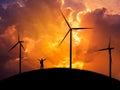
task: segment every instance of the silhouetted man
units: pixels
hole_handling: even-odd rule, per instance
[[[44,61],[47,60],[42,58],[40,61],[40,69],[43,69],[44,67]]]

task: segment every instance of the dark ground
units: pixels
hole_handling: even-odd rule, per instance
[[[70,90],[73,88],[74,88],[74,90],[78,89],[79,90],[89,90],[95,89],[93,90],[98,90],[102,89],[103,90],[105,89],[110,90],[108,89],[116,90],[120,90],[120,81],[116,80],[117,79],[110,78],[107,76],[93,72],[82,70],[75,69],[59,68],[49,68],[51,69],[36,70],[22,73],[21,75],[16,75],[5,79],[0,81],[0,90],[2,90],[8,88],[11,90],[14,89],[18,90],[21,89],[27,88],[27,90],[34,87],[34,90],[36,90],[36,88],[41,90],[49,88],[47,89],[51,90],[54,89],[58,90],[67,88],[67,89],[68,90],[68,88],[71,88]]]

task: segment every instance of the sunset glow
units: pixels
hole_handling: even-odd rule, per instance
[[[84,62],[79,61],[78,63],[78,61],[73,63],[72,62],[72,67],[78,69],[84,69]],[[60,67],[61,69],[61,67],[65,68],[69,68],[69,58],[66,58],[66,59],[56,66],[56,67]]]

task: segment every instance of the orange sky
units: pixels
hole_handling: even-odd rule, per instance
[[[17,40],[17,32],[15,31],[19,30],[21,38],[24,42],[25,52],[23,52],[22,65],[22,70],[23,72],[32,70],[39,69],[39,61],[36,59],[42,58],[46,58],[45,64],[45,68],[60,67],[64,67],[68,68],[69,66],[69,34],[59,48],[57,48],[57,47],[62,39],[69,29],[62,16],[58,9],[60,7],[66,17],[72,28],[73,27],[87,27],[96,28],[93,30],[85,30],[73,31],[73,67],[75,68],[93,71],[96,72],[106,75],[108,75],[108,67],[109,60],[107,51],[99,52],[94,52],[94,51],[108,46],[108,44],[109,36],[112,35],[112,46],[116,47],[117,49],[112,52],[113,54],[113,67],[112,69],[113,73],[113,78],[120,79],[119,64],[120,64],[119,57],[119,49],[118,45],[120,44],[119,39],[118,40],[119,36],[118,33],[113,29],[120,30],[119,23],[120,15],[119,17],[119,13],[120,12],[115,9],[115,5],[113,3],[114,8],[109,8],[109,4],[106,5],[104,1],[99,2],[95,2],[96,0],[93,0],[95,3],[90,3],[90,1],[88,0],[69,0],[71,1],[65,0],[53,0],[56,2],[52,2],[49,0],[43,0],[39,1],[35,0],[30,0],[24,5],[26,6],[21,6],[24,4],[19,3],[20,7],[16,6],[12,6],[8,7],[7,12],[9,17],[7,18],[13,18],[11,19],[7,19],[9,20],[11,24],[7,26],[5,27],[7,27],[4,32],[0,35],[0,39],[2,43],[1,47],[5,48],[6,52]],[[10,74],[7,76],[12,75],[18,73],[18,53],[17,48],[14,48],[9,54],[7,53],[9,60],[7,58],[4,67],[4,72]],[[14,11],[18,11],[15,14]],[[112,21],[114,22],[110,22],[110,18]],[[116,4],[116,0],[114,2]],[[3,17],[1,16],[1,18],[5,18]],[[95,7],[93,6],[96,5]],[[16,7],[18,8],[13,8]],[[110,11],[113,10],[112,12]],[[105,30],[108,29],[110,30]]]

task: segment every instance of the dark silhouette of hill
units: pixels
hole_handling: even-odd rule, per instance
[[[86,90],[86,88],[93,89],[97,90],[102,89],[104,90],[105,88],[115,90],[120,90],[120,81],[112,78],[110,78],[107,76],[93,72],[84,70],[75,69],[59,68],[52,68],[48,69],[44,69],[31,71],[22,73],[23,74],[13,76],[0,81],[0,88],[6,88],[7,87],[11,89],[11,88],[15,88],[16,85],[19,88],[23,88],[27,87],[28,88],[32,87],[39,88],[47,88],[51,90],[52,89],[58,89],[62,88],[64,89],[65,87],[70,88],[74,87],[74,89],[76,88],[82,90]],[[47,87],[50,86],[52,87]],[[36,90],[35,88],[34,90]],[[1,90],[3,89],[0,89]]]

